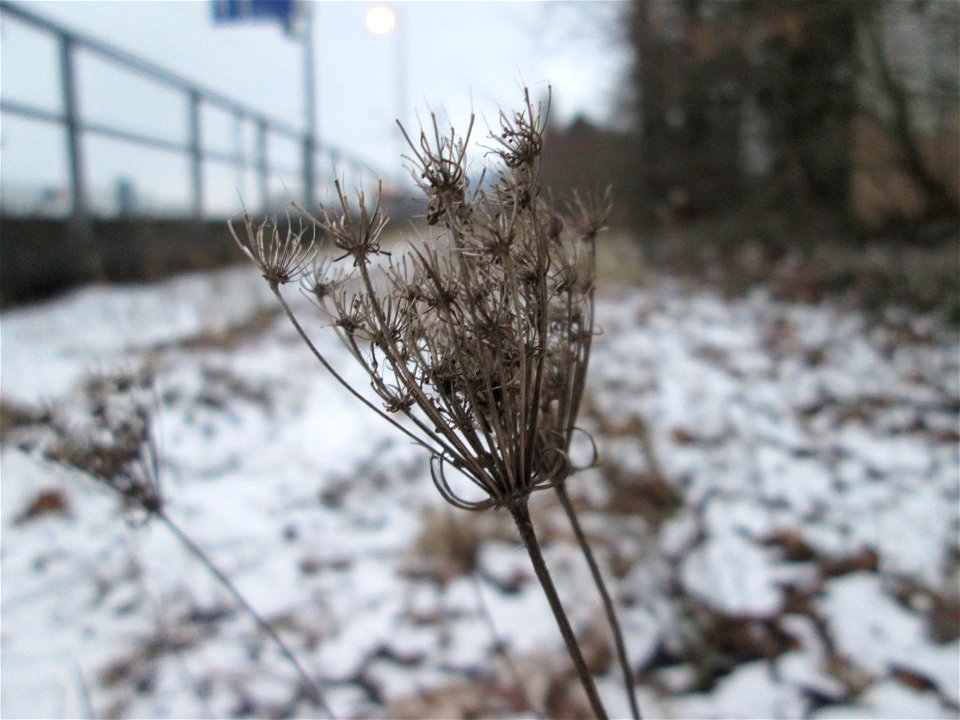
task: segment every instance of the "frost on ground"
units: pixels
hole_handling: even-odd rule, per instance
[[[254,272],[234,270],[144,286],[85,289],[56,301],[2,314],[2,713],[4,717],[132,717],[319,716],[298,691],[295,674],[256,626],[161,524],[143,524],[111,495],[79,473],[44,459],[51,445],[97,424],[89,373],[149,374],[168,512],[222,567],[322,683],[337,717],[581,716],[585,713],[556,627],[509,521],[496,513],[470,514],[446,508],[430,482],[426,458],[324,376],[271,303]],[[734,302],[665,281],[651,289],[610,292],[598,304],[599,325],[582,425],[596,440],[604,463],[569,482],[618,602],[647,717],[956,717],[959,710],[958,337],[927,318],[889,315],[879,323],[833,307],[778,303],[759,293]],[[547,556],[613,717],[627,714],[595,593],[562,513],[546,492],[533,501]],[[360,388],[366,385],[330,332],[319,335],[327,356]]]

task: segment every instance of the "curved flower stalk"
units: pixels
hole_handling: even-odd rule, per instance
[[[506,507],[516,522],[596,717],[607,716],[540,551],[527,506],[532,492],[553,487],[569,515],[611,618],[634,717],[638,717],[629,667],[610,599],[563,486],[574,469],[569,452],[584,386],[593,332],[594,242],[609,212],[609,195],[575,196],[565,210],[556,210],[542,197],[537,183],[547,109],[532,102],[527,91],[522,111],[502,115],[489,150],[500,162],[496,181],[487,188],[470,189],[466,149],[473,124],[472,119],[465,139],[441,134],[434,116],[431,136],[422,130],[416,142],[403,130],[411,149],[411,173],[427,201],[427,222],[441,231],[434,241],[411,246],[401,257],[389,257],[374,276],[372,257],[385,254],[379,240],[385,224],[378,193],[371,207],[362,191],[353,204],[337,182],[337,206],[314,215],[295,205],[339,256],[328,262],[313,237],[301,244],[286,245],[277,231],[269,236],[274,244],[256,251],[235,239],[256,262],[293,323],[318,360],[357,398],[431,453],[431,478],[448,503],[468,511]],[[314,262],[300,274],[303,286],[365,372],[380,405],[347,384],[318,351],[284,300],[280,286],[297,278],[276,268],[296,268],[308,255]],[[249,244],[263,237],[245,216]],[[337,264],[352,259],[348,270]]]

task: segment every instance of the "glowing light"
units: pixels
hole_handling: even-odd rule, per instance
[[[379,5],[373,7],[367,11],[365,18],[365,23],[368,30],[373,33],[380,35],[385,35],[391,32],[396,25],[397,19],[395,12],[389,7],[384,5]]]

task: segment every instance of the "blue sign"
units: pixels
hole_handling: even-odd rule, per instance
[[[295,15],[295,0],[213,0],[213,16],[215,21],[222,22],[231,22],[265,18],[279,20],[289,26],[293,23]]]

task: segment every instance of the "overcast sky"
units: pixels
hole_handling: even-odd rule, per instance
[[[316,60],[317,126],[321,139],[356,155],[388,177],[400,168],[396,115],[412,126],[431,109],[447,114],[456,127],[465,128],[472,108],[477,115],[481,137],[487,133],[484,119],[495,122],[498,106],[516,106],[524,82],[537,98],[545,95],[548,82],[554,89],[554,116],[565,121],[581,113],[602,122],[613,114],[628,55],[618,40],[620,4],[609,0],[599,2],[394,2],[399,24],[391,34],[379,37],[365,28],[364,17],[375,2],[312,2]],[[269,20],[227,24],[213,22],[212,0],[57,2],[20,2],[21,7],[135,54],[299,128],[304,124],[302,45]],[[84,53],[78,63],[80,104],[85,118],[179,141],[187,140],[186,100],[180,95]],[[128,178],[145,203],[189,203],[188,160],[174,154],[139,149],[123,142],[90,136],[84,142],[88,179],[96,198],[112,197],[118,178]],[[60,107],[57,47],[52,39],[4,16],[0,48],[0,90],[5,98],[57,111]],[[5,114],[2,119],[2,178],[8,201],[21,186],[64,186],[67,178],[64,133],[58,126],[33,123]],[[205,165],[205,203],[213,209],[234,205],[238,194],[256,194],[252,174],[240,175],[235,167]],[[255,132],[222,113],[207,110],[202,117],[204,143],[230,152],[240,146],[252,156]],[[295,146],[273,142],[271,184],[286,183],[295,193],[300,177]],[[397,92],[402,66],[405,91]]]

